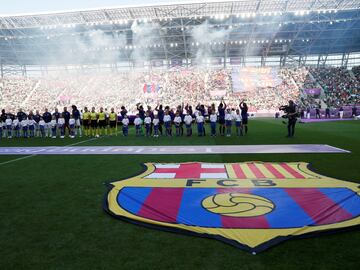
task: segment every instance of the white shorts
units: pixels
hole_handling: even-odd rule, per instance
[[[75,122],[75,127],[80,127],[81,126],[80,119],[76,119]]]

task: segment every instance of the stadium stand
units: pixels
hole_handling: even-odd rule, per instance
[[[53,78],[49,77],[42,78],[8,77],[0,81],[3,86],[1,91],[2,101],[2,106],[9,111],[16,111],[20,105],[26,111],[38,109],[61,107],[76,104],[81,108],[85,106],[92,107],[97,107],[101,106],[107,108],[114,107],[119,111],[121,106],[125,106],[134,112],[136,108],[136,103],[141,102],[153,106],[159,103],[168,104],[172,109],[183,102],[195,105],[199,102],[206,104],[218,101],[223,97],[232,106],[236,106],[240,100],[247,100],[251,111],[276,111],[278,107],[290,100],[294,100],[303,107],[315,107],[322,100],[330,106],[337,107],[352,104],[357,101],[355,97],[359,94],[360,84],[356,77],[351,76],[348,70],[341,68],[284,68],[279,70],[280,84],[274,87],[258,87],[253,91],[233,92],[231,70],[223,69],[214,70],[210,69],[180,69],[144,71],[133,71],[118,73],[109,73],[78,75],[65,75]],[[324,96],[316,98],[310,95],[306,95],[302,90],[317,87],[324,89]],[[354,73],[359,70],[355,68]]]

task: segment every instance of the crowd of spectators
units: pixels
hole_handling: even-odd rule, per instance
[[[28,97],[36,85],[38,80],[36,79],[24,77],[18,76],[20,77],[6,77],[0,80],[0,101],[1,107],[6,107],[8,110],[13,111],[17,110],[20,106],[24,105]],[[40,100],[39,102],[38,104],[40,104]]]
[[[352,68],[352,71],[354,75],[357,79],[359,82],[360,80],[360,66],[356,66]]]
[[[173,109],[181,103],[195,105],[199,103],[208,104],[219,102],[222,98],[231,106],[237,106],[240,100],[245,100],[251,112],[271,112],[275,111],[289,100],[293,100],[302,107],[315,107],[323,101],[330,106],[337,107],[353,103],[360,91],[360,83],[356,78],[360,72],[360,68],[353,68],[353,75],[346,68],[284,68],[277,70],[281,83],[273,87],[259,87],[250,91],[235,92],[232,88],[231,69],[179,68],[175,68],[167,70],[158,70],[154,69],[150,71],[136,70],[114,73],[103,73],[76,75],[63,75],[55,77],[43,77],[39,78],[25,77],[6,77],[0,81],[0,107],[10,111],[15,111],[21,108],[25,111],[51,109],[76,104],[81,108],[86,107],[95,107],[114,108],[119,112],[124,105],[132,113],[136,113],[136,104],[140,102],[154,107],[158,104],[168,104]],[[320,88],[324,90],[321,98],[305,94],[302,89]]]
[[[324,91],[324,102],[329,106],[334,107],[338,107],[346,105],[350,105],[358,102],[360,91],[360,82],[346,68],[342,67],[322,67],[320,68],[310,68],[311,73],[315,79],[320,85]]]

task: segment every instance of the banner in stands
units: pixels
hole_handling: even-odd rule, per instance
[[[143,88],[143,92],[146,94],[147,93],[156,93],[160,90],[160,86],[154,83],[150,84],[144,84]]]
[[[275,87],[282,83],[282,81],[278,74],[278,68],[269,68],[245,67],[243,68],[233,68],[231,75],[232,75],[233,91],[236,92],[252,91],[258,88]]]
[[[283,163],[265,162],[221,163],[195,163],[169,163],[161,164],[147,163],[144,167],[144,172],[136,176],[109,184],[109,190],[104,203],[104,209],[113,216],[131,222],[168,231],[181,232],[220,240],[251,252],[259,252],[285,240],[305,235],[326,232],[360,225],[360,200],[358,183],[347,182],[320,175],[310,170],[308,164],[300,162]]]
[[[304,91],[307,95],[318,96],[321,94],[321,89],[317,88],[312,88],[314,89],[304,89]]]

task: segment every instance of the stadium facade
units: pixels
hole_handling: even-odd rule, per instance
[[[310,0],[245,0],[241,1],[226,1],[186,2],[178,4],[152,5],[50,13],[0,16],[0,57],[1,77],[13,74],[47,73],[52,70],[83,71],[94,69],[102,69],[119,70],[137,67],[144,68],[168,68],[174,66],[192,66],[203,65],[215,67],[248,66],[297,66],[308,65],[323,66],[327,65],[351,67],[360,63],[360,0],[334,0],[330,1]]]

